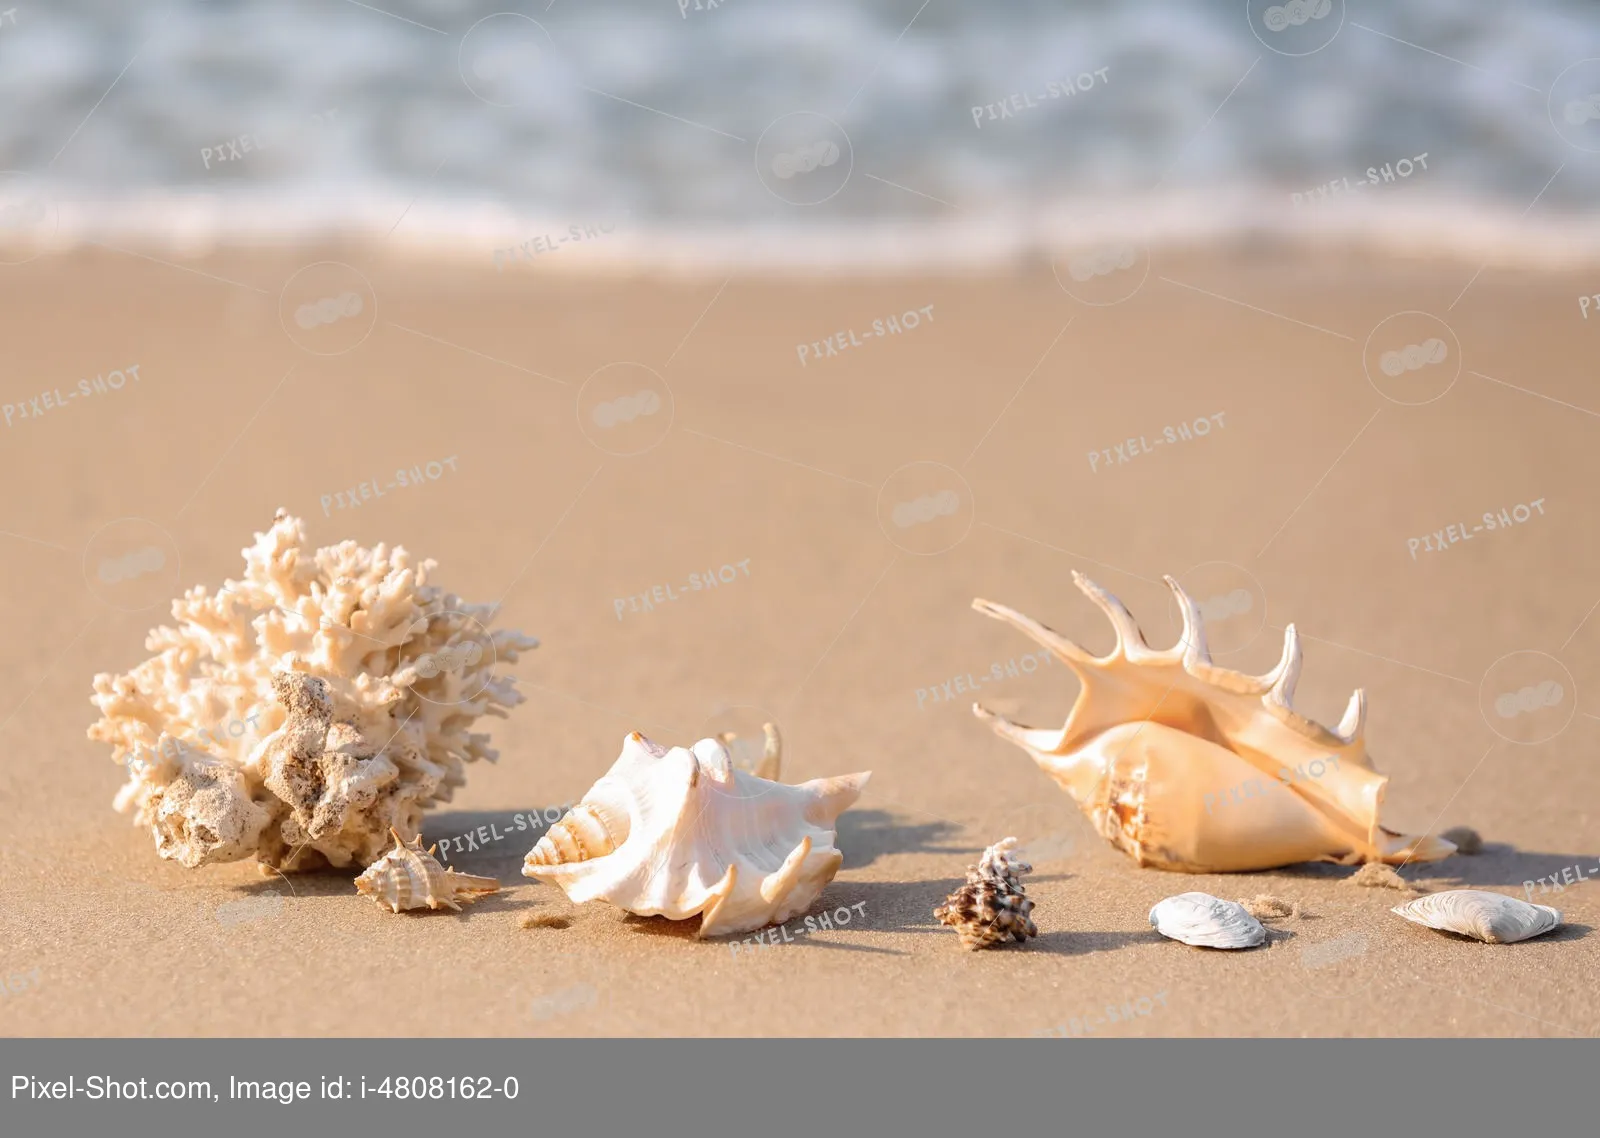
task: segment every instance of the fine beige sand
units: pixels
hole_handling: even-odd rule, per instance
[[[139,378],[0,427],[0,565],[8,620],[0,674],[1,1032],[16,1035],[1073,1035],[1591,1036],[1600,1026],[1600,812],[1600,616],[1594,516],[1600,485],[1600,395],[1592,386],[1595,337],[1576,305],[1597,279],[1361,256],[1156,252],[1142,287],[1122,304],[1087,305],[1064,292],[1045,262],[1004,276],[826,280],[711,274],[692,281],[546,271],[424,267],[380,246],[221,254],[201,260],[99,249],[3,267],[6,355],[0,402],[15,404],[136,364]],[[184,871],[110,806],[121,779],[106,747],[86,740],[91,676],[130,668],[166,607],[116,608],[94,575],[109,522],[160,528],[182,554],[175,581],[217,587],[280,505],[305,518],[315,541],[395,542],[441,562],[436,580],[544,641],[515,668],[528,702],[491,726],[500,752],[425,829],[432,841],[478,830],[501,837],[451,864],[500,878],[506,889],[462,913],[391,915],[354,893],[350,874],[264,879],[247,863]],[[1101,652],[1112,642],[1103,617],[1070,583],[1077,568],[1120,595],[1158,645],[1176,636],[1163,573],[1224,604],[1211,634],[1224,664],[1259,672],[1274,662],[1288,621],[1306,637],[1301,710],[1331,723],[1355,686],[1370,696],[1369,748],[1390,782],[1385,821],[1410,833],[1476,826],[1487,851],[1402,872],[1423,889],[1468,885],[1523,896],[1523,882],[1565,874],[1565,930],[1515,947],[1481,945],[1411,926],[1386,911],[1405,895],[1353,886],[1338,866],[1201,878],[1140,869],[1096,836],[1063,791],[969,713],[973,697],[1030,724],[1060,726],[1077,688],[1059,664],[1039,667],[1026,638],[970,610],[975,595],[1014,606]],[[873,781],[838,831],[846,862],[814,913],[849,910],[849,924],[737,953],[681,924],[583,905],[518,875],[532,837],[511,816],[577,800],[634,729],[677,745],[766,715],[785,733],[787,781],[870,768]],[[1012,833],[1036,848],[1037,941],[970,954],[930,914],[984,845]],[[1310,915],[1272,922],[1268,948],[1228,955],[1166,942],[1146,924],[1154,901],[1195,888],[1232,899],[1274,893]],[[343,287],[325,259],[349,263],[371,283],[360,313],[308,332],[294,313]],[[324,516],[323,497],[448,457],[454,470]],[[1445,361],[1388,377],[1380,355],[1435,336],[1406,311],[1446,316]],[[648,371],[671,387],[655,411],[600,429],[594,406],[649,389]],[[1561,686],[1555,705],[1507,719],[1498,697],[1552,680]],[[956,513],[900,527],[894,507],[951,490]],[[913,330],[863,339],[875,320],[931,307]],[[795,349],[843,330],[846,349],[801,365]],[[1166,427],[1209,417],[1208,434],[1154,447]],[[567,917],[567,928],[520,928],[526,914]],[[722,572],[716,588],[684,591],[704,571]],[[1503,508],[1513,523],[1473,531]]]

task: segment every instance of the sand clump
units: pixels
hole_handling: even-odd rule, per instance
[[[1363,865],[1348,879],[1347,883],[1354,886],[1371,888],[1384,888],[1408,892],[1415,892],[1414,887],[1403,879],[1394,868],[1379,862],[1368,862]]]
[[[1304,915],[1299,902],[1289,902],[1271,895],[1263,893],[1252,899],[1239,898],[1237,903],[1258,920],[1289,918],[1299,918]]]

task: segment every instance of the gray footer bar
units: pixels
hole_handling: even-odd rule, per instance
[[[1600,1060],[1596,1041],[1372,1040],[907,1040],[333,1039],[0,1039],[0,1133],[23,1138],[58,1135],[358,1136],[556,1134],[812,1135],[1115,1134],[1451,1134],[1533,1133],[1565,1116],[1552,1132],[1563,1133],[1592,1110]]]

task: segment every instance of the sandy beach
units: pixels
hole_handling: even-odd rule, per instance
[[[422,264],[384,245],[182,255],[94,248],[2,267],[8,362],[0,388],[0,563],[12,632],[0,663],[1,973],[0,1030],[9,1035],[160,1035],[1585,1036],[1600,1030],[1600,812],[1600,619],[1593,518],[1600,489],[1600,407],[1587,366],[1599,328],[1578,309],[1596,277],[1304,251],[1139,251],[1133,267],[1081,281],[1047,261],[984,277],[585,274],[530,265]],[[220,586],[279,507],[304,518],[316,544],[395,542],[440,562],[436,580],[543,642],[512,669],[528,702],[489,727],[501,754],[425,824],[428,841],[481,837],[450,864],[501,879],[505,889],[460,914],[392,915],[354,893],[350,873],[264,878],[246,862],[185,871],[110,806],[123,775],[106,746],[86,740],[93,675],[130,669],[178,588]],[[1060,726],[1078,689],[1024,637],[970,610],[974,596],[1015,607],[1101,653],[1112,643],[1104,618],[1070,583],[1075,568],[1119,595],[1157,646],[1178,634],[1164,573],[1220,604],[1212,644],[1226,666],[1259,673],[1276,662],[1287,622],[1305,639],[1298,709],[1331,724],[1357,686],[1369,695],[1369,750],[1390,781],[1384,821],[1411,834],[1475,826],[1487,850],[1402,871],[1421,890],[1468,886],[1528,897],[1527,881],[1566,880],[1532,899],[1564,910],[1567,928],[1514,947],[1470,943],[1409,925],[1387,910],[1411,894],[1357,887],[1334,865],[1218,877],[1143,871],[1093,833],[1066,794],[970,713],[973,699],[1033,726]],[[838,828],[845,866],[813,911],[759,947],[695,939],[696,923],[631,917],[519,876],[535,834],[512,819],[577,801],[635,730],[676,746],[766,718],[782,727],[786,781],[871,769],[872,783]],[[931,914],[985,846],[1009,834],[1035,849],[1036,942],[971,954]],[[1167,942],[1147,926],[1152,903],[1187,890],[1298,901],[1307,916],[1271,922],[1265,949],[1226,955]],[[141,532],[182,558],[115,593],[93,574],[111,532]],[[1551,680],[1561,701],[1520,719],[1496,711],[1503,694]],[[907,526],[896,506],[949,492],[955,512]],[[567,917],[568,928],[520,928],[527,913]]]

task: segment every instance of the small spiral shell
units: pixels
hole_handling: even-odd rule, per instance
[[[420,837],[408,844],[392,828],[390,833],[396,845],[360,874],[355,883],[358,893],[372,897],[381,906],[387,906],[393,913],[424,907],[434,910],[444,907],[459,911],[458,901],[472,901],[483,895],[499,891],[499,882],[492,878],[458,873],[444,868],[432,855],[432,850],[423,851]]]

